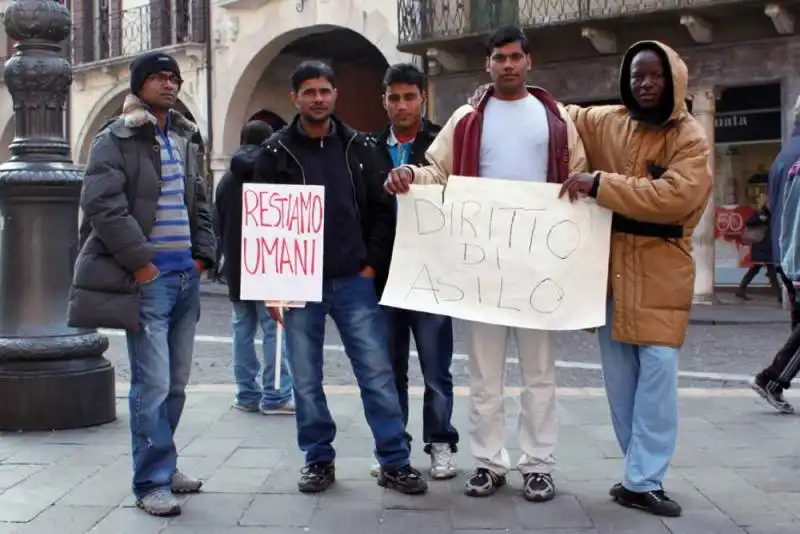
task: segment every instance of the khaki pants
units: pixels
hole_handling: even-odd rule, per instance
[[[504,476],[511,468],[510,460],[505,445],[505,422],[504,403],[505,355],[509,332],[514,334],[519,352],[520,367],[522,376],[521,411],[518,425],[519,441],[522,453],[516,468],[522,473],[550,473],[556,464],[553,455],[558,435],[558,424],[555,411],[555,363],[550,353],[549,332],[515,328],[479,323],[470,323],[472,346],[469,361],[471,393],[471,447],[478,466]]]

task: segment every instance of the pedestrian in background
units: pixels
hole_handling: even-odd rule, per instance
[[[748,239],[751,250],[751,266],[742,278],[735,294],[739,299],[750,300],[746,293],[749,285],[762,268],[766,270],[766,276],[779,302],[782,302],[782,294],[773,257],[772,242],[772,221],[768,202],[766,202],[745,222],[746,230],[742,239]]]
[[[202,483],[178,470],[174,437],[185,403],[185,389],[190,377],[196,325],[200,316],[199,278],[203,270],[214,268],[215,240],[202,170],[198,167],[197,146],[190,140],[198,129],[174,109],[182,80],[176,60],[163,52],[149,52],[135,58],[130,67],[130,93],[124,101],[122,114],[94,138],[83,178],[81,205],[84,214],[81,235],[86,237],[78,256],[69,301],[69,323],[72,327],[125,329],[131,373],[129,397],[133,468],[133,489],[138,507],[155,516],[177,515],[182,511],[173,493],[199,492]]]
[[[229,168],[217,186],[215,208],[219,229],[219,242],[225,259],[221,271],[227,281],[228,295],[233,305],[232,322],[233,340],[232,363],[237,391],[233,407],[244,412],[260,412],[265,415],[284,414],[294,414],[295,409],[292,397],[292,380],[284,344],[282,350],[279,390],[274,385],[277,323],[269,314],[263,302],[240,300],[242,218],[242,193],[244,183],[253,183],[255,165],[261,144],[273,134],[273,130],[267,123],[256,120],[247,123],[241,134],[241,145],[233,153]],[[259,364],[255,346],[255,335],[260,324],[263,335],[262,346],[263,366]]]

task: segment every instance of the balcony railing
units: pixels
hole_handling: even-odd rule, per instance
[[[206,15],[208,2],[204,0],[181,0],[162,4],[153,3],[130,9],[118,11],[111,11],[92,20],[90,24],[84,24],[79,20],[74,21],[71,44],[73,65],[80,65],[103,60],[131,57],[148,50],[186,43],[202,43],[206,40],[204,19]]]
[[[530,28],[602,19],[616,18],[652,12],[712,6],[716,4],[730,4],[748,0],[398,0],[398,32],[400,44],[409,44],[483,34],[501,25],[512,24],[525,28]]]

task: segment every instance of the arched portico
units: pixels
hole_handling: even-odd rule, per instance
[[[90,110],[75,140],[73,158],[76,163],[85,164],[88,160],[89,151],[91,146],[91,141],[106,121],[120,113],[125,98],[130,92],[129,82],[125,81],[115,86],[106,92]],[[182,112],[188,110],[196,118],[198,126],[205,140],[206,123],[196,104],[189,98],[181,94],[175,109]]]
[[[298,13],[296,21],[288,20],[294,16],[269,16],[270,4],[263,8],[265,24],[260,24],[249,31],[245,30],[217,62],[230,63],[224,67],[229,79],[236,80],[234,84],[219,87],[216,96],[215,122],[222,134],[214,149],[216,154],[223,157],[231,153],[238,144],[241,128],[254,110],[247,109],[258,84],[265,72],[282,52],[294,49],[291,53],[296,54],[296,43],[303,41],[309,42],[335,31],[349,30],[347,39],[367,42],[382,57],[384,65],[410,60],[410,56],[397,52],[396,23],[378,10],[365,11],[354,2],[347,2],[341,8],[334,10],[325,10],[324,16]],[[353,44],[340,39],[335,46],[317,50],[312,55],[319,59],[331,61],[342,45]],[[289,83],[288,77],[284,82],[283,97],[288,99]],[[297,55],[304,58],[309,58],[306,48],[306,53]],[[285,31],[287,27],[296,29]]]

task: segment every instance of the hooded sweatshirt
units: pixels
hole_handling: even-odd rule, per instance
[[[240,297],[241,257],[242,192],[244,183],[252,183],[256,158],[261,148],[256,145],[245,144],[235,150],[231,159],[230,167],[217,186],[215,203],[219,227],[219,234],[218,238],[223,251],[224,261],[222,271],[227,281],[229,297],[232,301],[238,301]]]

